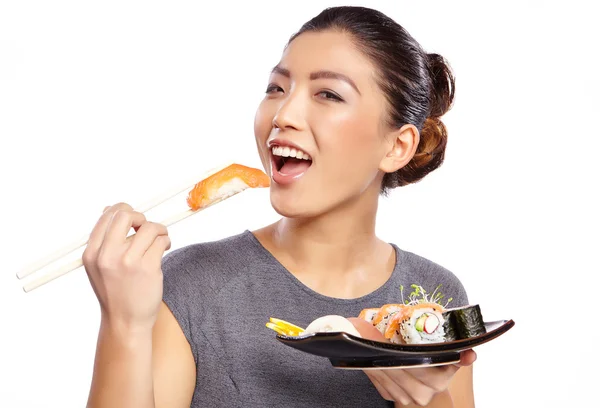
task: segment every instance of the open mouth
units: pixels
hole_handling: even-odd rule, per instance
[[[306,153],[298,149],[294,148],[278,146],[273,146],[271,150],[274,166],[277,172],[285,176],[296,176],[305,172],[312,164],[312,158]]]

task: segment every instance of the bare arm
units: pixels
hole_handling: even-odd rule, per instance
[[[451,395],[454,404],[453,408],[475,408],[473,380],[473,365],[462,367],[455,375],[450,384],[448,389]]]
[[[159,311],[157,323],[154,328],[153,367],[153,377],[156,408],[189,408],[191,403],[196,384],[196,366],[190,346],[178,323],[166,304],[162,303]]]
[[[191,349],[176,320],[166,305],[162,302],[156,323],[151,331],[143,331],[133,332],[124,328],[112,327],[109,322],[103,321],[100,328],[93,379],[87,408],[119,407],[138,408],[181,408],[190,406],[196,382],[196,368]]]
[[[155,408],[152,375],[152,332],[131,332],[124,328],[113,327],[109,322],[102,321],[99,333],[91,389],[88,401],[88,408],[118,407]]]
[[[163,292],[163,278],[161,263],[164,253],[171,245],[165,225],[148,222],[143,214],[135,211],[127,203],[120,203],[106,208],[94,228],[82,257],[91,285],[99,301],[101,309],[101,321],[91,387],[87,407],[92,408],[170,408],[189,407],[195,386],[195,362],[189,345],[178,323],[162,300]],[[131,239],[127,239],[127,233],[133,228],[136,232]]]

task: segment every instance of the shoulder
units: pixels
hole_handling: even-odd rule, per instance
[[[403,250],[395,246],[399,255],[399,267],[401,271],[402,280],[410,285],[414,284],[423,287],[429,294],[436,290],[436,293],[441,293],[444,297],[441,303],[443,304],[451,298],[453,299],[447,307],[454,307],[463,306],[468,304],[468,297],[466,289],[456,274],[445,267],[433,261],[422,256],[409,251]]]
[[[177,298],[182,300],[201,299],[205,302],[212,298],[226,286],[239,279],[245,279],[260,254],[248,230],[236,235],[214,241],[193,244],[173,250],[164,256],[162,261],[163,285],[164,298]]]
[[[252,260],[257,257],[256,248],[249,236],[250,232],[246,231],[236,235],[218,240],[188,245],[174,250],[166,254],[162,259],[163,287],[163,301],[168,305],[187,335],[192,324],[190,320],[199,321],[213,305],[222,289],[232,282],[247,275],[247,271],[254,266]]]
[[[236,235],[213,241],[188,245],[174,250],[164,256],[162,262],[163,273],[166,279],[194,279],[200,277],[206,279],[214,275],[231,277],[240,272],[252,256],[253,247],[248,235],[248,231]]]

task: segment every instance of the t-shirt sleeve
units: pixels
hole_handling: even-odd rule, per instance
[[[449,295],[450,296],[446,296],[446,299],[452,296],[452,300],[447,307],[456,307],[465,306],[469,304],[468,296],[465,288],[461,281],[453,274],[449,271],[447,271],[451,279],[446,281]]]
[[[467,292],[463,284],[453,272],[433,262],[431,267],[433,270],[429,276],[438,278],[429,282],[429,293],[434,290],[444,295],[440,303],[447,306],[449,308],[464,306],[469,304]]]
[[[448,269],[434,262],[412,253],[407,253],[408,270],[405,279],[415,284],[422,286],[428,294],[439,293],[444,296],[439,303],[450,308],[464,306],[469,304],[467,292],[463,284],[455,274]],[[407,289],[412,290],[412,288],[404,288]]]
[[[194,357],[197,355],[196,344],[194,340],[194,328],[192,327],[201,317],[204,311],[202,303],[195,287],[198,284],[194,278],[194,269],[195,263],[190,252],[192,252],[192,248],[181,248],[171,252],[164,256],[162,261],[163,283],[163,300],[175,317],[192,349]]]

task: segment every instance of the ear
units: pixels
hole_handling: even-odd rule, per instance
[[[420,139],[419,131],[413,124],[406,124],[399,129],[395,129],[386,136],[386,143],[388,147],[387,153],[380,163],[380,170],[381,170],[387,173],[392,173],[408,164],[413,157],[417,149]]]

